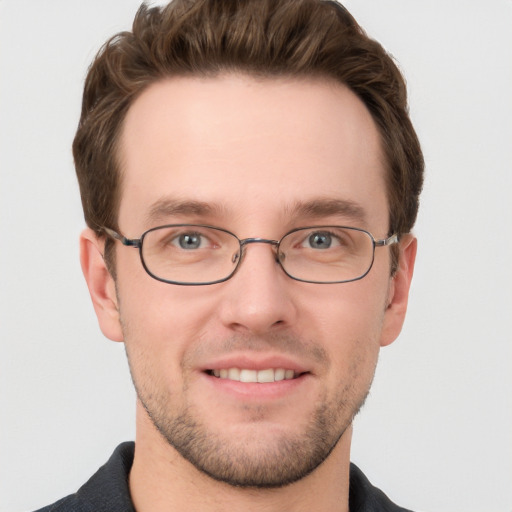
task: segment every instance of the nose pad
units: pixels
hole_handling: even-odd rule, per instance
[[[273,243],[272,244],[269,243],[270,246],[271,244],[271,251],[272,249],[274,261],[279,264],[280,262],[277,245]]]
[[[272,248],[274,252],[274,258],[277,263],[279,263],[282,261],[282,257],[278,251],[278,247],[277,245],[273,245]]]
[[[257,238],[250,239],[246,239],[241,241],[241,248],[233,254],[231,259],[232,263],[235,267],[235,274],[239,271],[240,267],[242,264],[246,254],[247,245],[254,244],[266,244],[270,245],[272,250],[274,254],[274,261],[281,266],[281,269],[286,273],[283,266],[283,263],[285,259],[285,253],[279,251],[279,243],[274,240],[261,239]]]

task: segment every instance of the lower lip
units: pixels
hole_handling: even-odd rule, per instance
[[[268,383],[248,383],[215,377],[204,372],[202,375],[209,385],[213,387],[216,392],[223,393],[237,397],[242,397],[246,400],[255,400],[276,399],[284,397],[298,390],[310,380],[310,374],[306,373],[292,379]]]

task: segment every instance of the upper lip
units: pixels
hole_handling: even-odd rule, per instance
[[[255,370],[259,371],[271,368],[275,369],[279,368],[287,370],[292,370],[297,374],[307,373],[310,369],[289,357],[281,355],[265,356],[261,354],[250,353],[252,354],[243,354],[224,356],[210,361],[203,366],[203,371],[234,368]]]

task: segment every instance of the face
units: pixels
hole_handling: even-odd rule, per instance
[[[206,286],[180,286],[159,282],[144,272],[137,250],[116,243],[117,290],[106,276],[102,308],[94,301],[102,329],[110,338],[124,341],[141,408],[148,419],[150,435],[163,436],[171,447],[203,473],[234,485],[267,487],[279,486],[298,480],[317,468],[335,449],[367,395],[372,380],[380,346],[393,341],[401,328],[414,256],[404,278],[402,269],[391,279],[389,248],[377,248],[372,269],[363,280],[341,284],[310,284],[289,279],[278,264],[270,244],[248,244],[239,271],[227,282]],[[365,107],[346,87],[326,81],[283,79],[258,80],[242,75],[227,75],[215,78],[175,78],[152,85],[135,102],[128,112],[121,139],[122,196],[118,224],[125,237],[136,238],[154,226],[183,223],[205,224],[227,229],[242,239],[252,237],[278,240],[288,231],[303,226],[342,225],[368,229],[377,239],[388,236],[388,214],[383,165],[377,129]],[[94,279],[85,270],[94,300]],[[273,382],[242,382],[259,378]],[[109,295],[113,306],[104,306]]]

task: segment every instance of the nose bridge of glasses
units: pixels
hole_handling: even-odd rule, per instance
[[[275,251],[276,255],[276,261],[278,261],[278,255],[279,241],[270,239],[260,238],[248,238],[240,240],[240,247],[242,254],[245,252],[245,246],[252,244],[268,244],[272,246]]]
[[[279,246],[279,241],[275,240],[260,238],[247,238],[239,241],[242,248],[249,244],[258,243],[269,244],[275,247]]]

